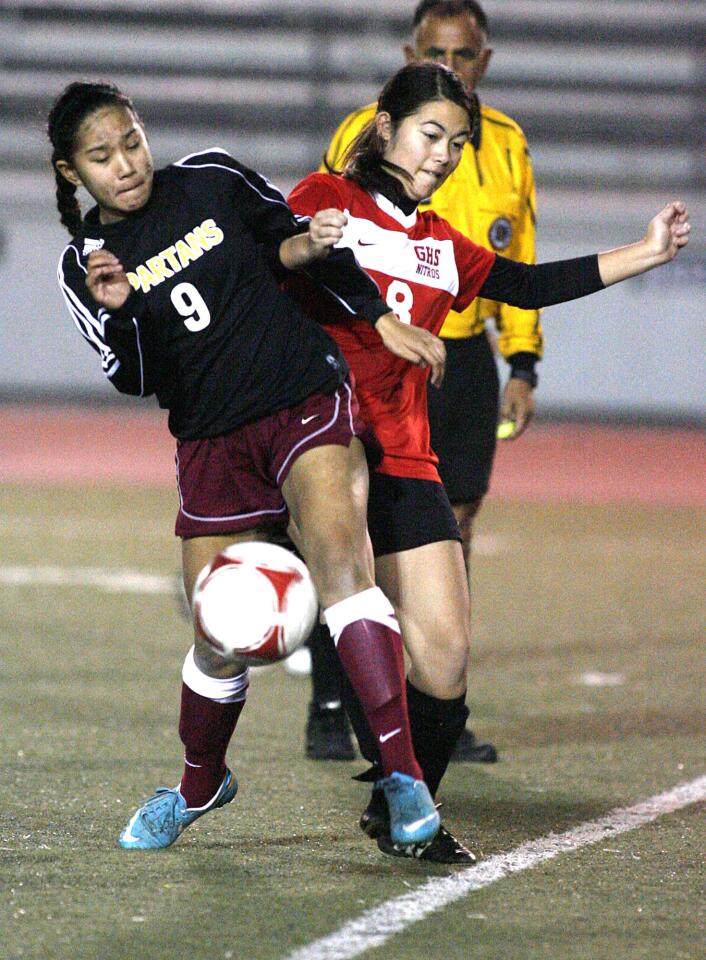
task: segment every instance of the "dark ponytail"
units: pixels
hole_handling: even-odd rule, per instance
[[[385,85],[378,101],[376,113],[385,112],[390,115],[393,135],[405,118],[414,114],[427,102],[447,100],[456,104],[467,112],[472,136],[479,121],[479,106],[476,96],[469,92],[456,74],[445,66],[432,62],[415,62],[402,68]],[[368,190],[375,190],[383,186],[389,173],[408,178],[410,174],[384,159],[385,143],[379,133],[374,118],[361,132],[344,155],[341,173],[346,177],[354,180]]]
[[[80,207],[76,194],[76,187],[65,178],[56,165],[59,160],[72,164],[78,130],[86,118],[97,110],[107,106],[122,106],[137,116],[131,100],[116,87],[110,83],[76,81],[68,85],[55,102],[48,116],[47,133],[53,148],[51,161],[56,180],[56,197],[61,222],[73,237],[79,230],[82,220]]]
[[[54,167],[56,183],[56,195],[57,205],[60,215],[60,222],[65,226],[72,237],[78,233],[82,220],[81,211],[76,194],[76,187],[72,184]],[[52,163],[57,159],[62,158],[53,156]]]

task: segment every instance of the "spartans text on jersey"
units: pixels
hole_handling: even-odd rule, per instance
[[[151,287],[156,286],[171,277],[223,241],[224,235],[213,218],[208,218],[165,249],[136,267],[134,272],[128,272],[127,277],[132,287],[136,290],[141,289],[143,293],[147,293]]]

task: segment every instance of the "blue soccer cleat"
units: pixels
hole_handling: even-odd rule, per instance
[[[136,811],[120,835],[120,845],[125,849],[158,849],[170,846],[188,826],[202,815],[230,802],[237,793],[238,785],[230,770],[226,769],[225,776],[214,798],[202,808],[187,808],[185,799],[177,788],[158,788],[155,795]]]
[[[393,772],[390,776],[379,781],[375,785],[376,790],[382,788],[388,805],[390,820],[390,838],[393,844],[404,846],[427,843],[435,837],[440,827],[440,817],[427,786],[423,781],[398,772]]]

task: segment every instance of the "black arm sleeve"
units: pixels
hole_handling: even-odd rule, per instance
[[[525,309],[534,309],[580,298],[603,289],[604,285],[599,274],[597,254],[573,259],[549,262],[536,265],[527,264],[496,256],[495,261],[478,295],[482,297]]]
[[[331,248],[327,257],[311,264],[303,272],[319,285],[328,291],[350,314],[363,316],[373,326],[379,317],[390,311],[390,307],[381,299],[380,291],[376,283],[358,264],[352,251],[347,248]]]

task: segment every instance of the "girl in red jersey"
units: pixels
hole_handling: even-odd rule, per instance
[[[301,224],[271,183],[217,148],[194,154],[155,172],[143,126],[129,99],[110,84],[72,83],[57,100],[48,118],[59,213],[72,238],[59,260],[59,282],[75,325],[100,358],[105,376],[119,391],[142,396],[154,394],[169,413],[169,428],[176,439],[180,505],[175,532],[181,537],[185,587],[189,597],[199,570],[221,549],[236,540],[276,538],[291,518],[344,667],[362,702],[383,754],[384,788],[401,843],[434,838],[439,817],[413,752],[406,706],[402,647],[393,608],[374,580],[366,526],[367,468],[355,398],[348,383],[346,365],[334,341],[279,290],[283,272],[305,268],[315,273],[355,312],[362,310],[374,323],[390,311],[348,252],[329,249],[338,236],[325,213]],[[221,659],[198,634],[184,664],[179,730],[185,749],[184,773],[177,788],[160,790],[133,814],[119,838],[124,849],[167,848],[196,818],[233,800],[238,785],[225,764],[226,751],[245,701],[248,685],[247,661]],[[434,366],[443,356],[434,336],[406,338],[402,355],[423,357]],[[75,192],[83,185],[97,205],[83,218]]]
[[[375,118],[352,145],[342,174],[310,174],[288,197],[294,213],[311,217],[324,209],[340,230],[337,246],[348,248],[380,288],[381,295],[400,320],[437,334],[449,309],[464,311],[476,296],[534,309],[583,296],[672,260],[689,236],[688,214],[682,202],[669,203],[651,222],[643,241],[598,255],[534,266],[510,261],[474,244],[430,210],[419,214],[417,204],[431,194],[455,168],[476,121],[476,105],[454,73],[436,63],[416,63],[401,69],[382,90]],[[368,522],[375,555],[376,580],[393,601],[411,661],[406,691],[415,750],[432,793],[437,789],[468,714],[465,702],[470,636],[470,601],[457,524],[436,470],[436,458],[430,447],[426,402],[427,369],[389,354],[380,337],[390,320],[382,318],[373,330],[364,318],[352,315],[295,279],[295,293],[340,344],[353,372],[362,415],[375,430],[385,455],[370,479]],[[360,823],[385,852],[447,862],[470,862],[473,856],[443,829],[426,849],[396,849],[388,834],[385,796],[376,789]],[[376,764],[375,744],[353,717],[364,754]],[[385,341],[390,347],[396,331]]]

